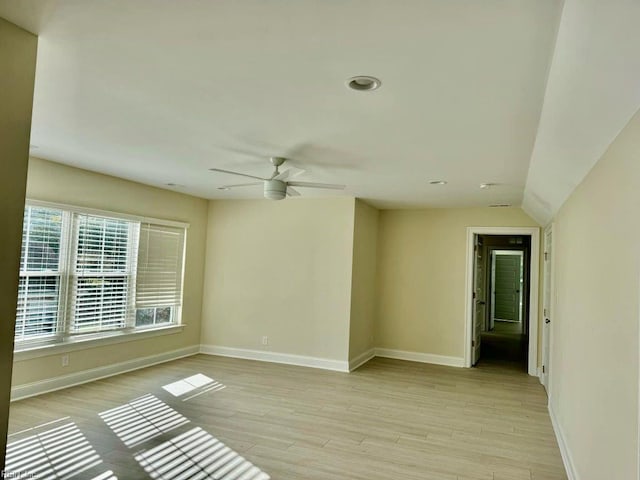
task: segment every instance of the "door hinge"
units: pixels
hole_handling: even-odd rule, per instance
[[[472,340],[472,347],[475,347],[475,342],[476,341]]]
[[[543,310],[543,316],[545,316],[546,318],[547,314],[547,310],[545,307]]]
[[[548,252],[544,252],[544,260],[547,261],[548,259]]]
[[[542,373],[545,373],[545,367],[543,364],[542,369]]]
[[[474,300],[476,297],[476,292],[473,292],[472,297]]]

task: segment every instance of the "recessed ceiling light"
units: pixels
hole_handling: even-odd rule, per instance
[[[492,187],[499,185],[495,183],[482,183],[481,185],[480,183],[480,188],[483,189],[488,189]]]
[[[435,180],[428,183],[431,185],[446,185],[448,182],[444,180]]]
[[[175,187],[179,187],[183,185],[181,185],[176,183],[170,182],[169,183],[165,183],[166,186]]]
[[[369,76],[357,76],[350,78],[347,82],[348,87],[354,90],[361,91],[370,91],[378,89],[381,85],[381,81],[375,77]]]
[[[511,207],[512,205],[508,203],[499,203],[497,204],[493,204],[489,205],[489,207],[494,208]]]
[[[231,189],[228,187],[219,187],[217,188],[218,190],[227,191]]]

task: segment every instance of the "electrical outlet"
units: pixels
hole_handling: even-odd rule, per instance
[[[265,346],[269,344],[268,337],[269,336],[263,336],[262,339],[262,345],[266,345]]]
[[[69,364],[69,355],[63,355],[61,358],[62,367],[67,367]]]

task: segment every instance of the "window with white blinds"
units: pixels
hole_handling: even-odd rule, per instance
[[[38,205],[26,205],[24,219],[16,327],[16,345],[26,342],[43,342],[47,344],[66,341],[72,336],[100,336],[165,326],[179,323],[182,294],[183,268],[186,228],[174,222],[151,221],[112,214],[89,213],[67,207],[56,208]]]
[[[24,212],[22,245],[20,263],[20,275],[18,295],[15,340],[22,340],[55,336],[58,332],[60,310],[61,270],[61,239],[64,221],[62,210],[33,207],[27,207]]]
[[[71,333],[84,333],[125,328],[130,314],[132,296],[130,291],[133,278],[135,274],[134,248],[138,224],[128,221],[90,215],[76,215],[74,219],[76,235],[76,243],[71,294],[73,309]]]
[[[138,258],[136,297],[136,308],[145,308],[161,306],[180,306],[182,298],[182,270],[184,251],[185,229],[174,227],[147,223],[141,225]]]

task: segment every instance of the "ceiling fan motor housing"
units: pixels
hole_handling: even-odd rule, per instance
[[[278,180],[264,180],[264,198],[272,200],[281,200],[285,198],[286,194],[287,186],[285,182]]]

